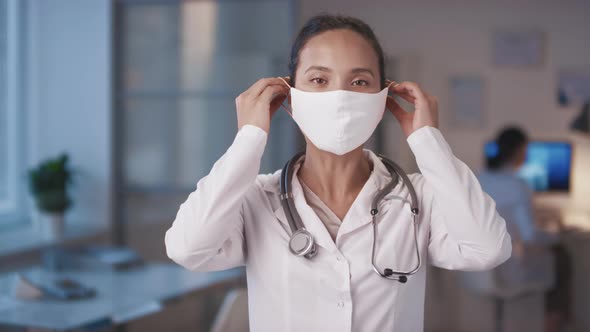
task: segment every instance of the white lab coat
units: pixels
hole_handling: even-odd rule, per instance
[[[370,212],[370,203],[376,191],[384,186],[390,178],[386,168],[372,152],[365,151],[373,162],[374,170],[344,219],[334,243],[325,227],[305,201],[299,180],[294,176],[292,184],[295,205],[306,227],[315,237],[319,253],[311,260],[294,256],[287,250],[291,232],[279,201],[279,172],[267,175],[258,175],[261,157],[267,140],[266,131],[247,124],[238,133],[232,145],[214,166],[209,175],[199,181],[197,188],[180,207],[173,225],[166,233],[165,240],[168,256],[186,268],[195,271],[220,270],[246,264],[251,331],[396,331],[407,332],[422,331],[427,262],[448,269],[475,270],[490,269],[507,260],[511,252],[511,241],[504,221],[496,211],[494,201],[483,192],[476,178],[466,165],[455,157],[438,129],[426,126],[414,132],[408,140],[422,174],[409,175],[419,198],[418,239],[423,266],[405,284],[381,278],[371,268],[371,246],[373,235]],[[408,189],[399,184],[379,204],[376,262],[381,268],[389,267],[399,271],[410,271],[416,263]]]

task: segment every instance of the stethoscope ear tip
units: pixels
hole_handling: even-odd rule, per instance
[[[408,279],[407,276],[402,275],[393,278],[389,278],[395,274],[392,269],[388,268],[386,268],[385,270],[384,268],[383,275],[386,279],[387,278],[399,281],[401,283],[406,283]]]

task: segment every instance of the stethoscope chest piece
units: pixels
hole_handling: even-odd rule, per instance
[[[316,249],[313,237],[305,228],[301,228],[292,234],[289,243],[289,248],[292,253],[297,256],[304,256],[309,259],[316,255]]]

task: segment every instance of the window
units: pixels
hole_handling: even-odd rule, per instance
[[[122,190],[125,194],[127,220],[133,221],[144,220],[167,221],[171,219],[187,193],[194,190],[198,180],[209,172],[213,164],[231,144],[237,130],[235,107],[235,98],[259,78],[287,75],[287,63],[292,31],[292,4],[290,0],[214,1],[146,1],[127,0],[118,2],[119,19],[117,58],[119,65],[116,115],[122,124],[120,141],[122,150],[120,163],[123,175]],[[273,172],[297,151],[300,138],[297,127],[285,112],[278,112],[272,122],[271,136],[262,161],[261,172]]]
[[[19,116],[18,85],[19,72],[18,54],[19,48],[18,37],[19,23],[18,16],[20,11],[18,0],[0,0],[0,225],[17,222],[23,219],[24,204],[23,194],[25,187],[25,180],[20,161],[23,148],[23,140],[19,140]]]

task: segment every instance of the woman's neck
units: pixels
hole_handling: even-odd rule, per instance
[[[298,173],[299,178],[317,195],[325,202],[341,202],[354,200],[370,176],[372,166],[369,160],[365,156],[363,149],[360,147],[346,154],[341,156],[326,152],[318,149],[312,145],[308,143],[304,161]]]

